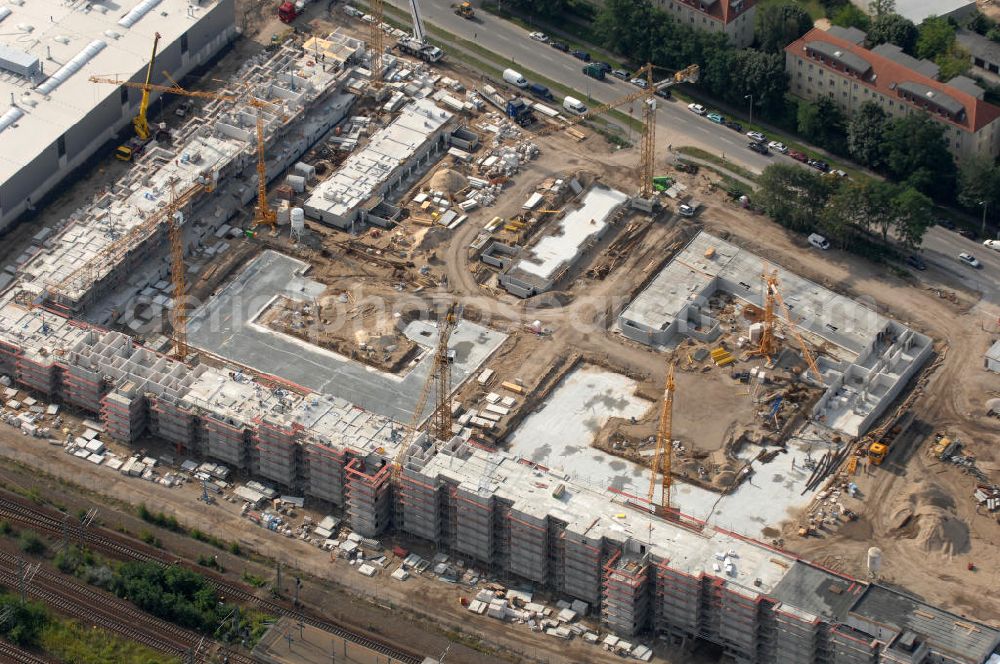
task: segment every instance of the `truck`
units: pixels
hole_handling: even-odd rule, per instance
[[[470,2],[466,2],[451,5],[455,14],[469,20],[473,20],[475,17],[475,12]]]
[[[605,68],[596,63],[589,63],[582,68],[582,72],[586,75],[598,80],[604,81],[606,73]]]
[[[439,48],[428,43],[424,26],[417,0],[410,0],[409,4],[413,23],[413,34],[405,36],[398,41],[396,46],[400,51],[429,63],[440,61],[444,56],[444,52]]]
[[[304,12],[305,8],[312,0],[287,0],[278,5],[278,16],[281,21],[287,24],[292,22],[300,15]]]
[[[514,120],[520,127],[528,127],[536,121],[533,112],[532,104],[522,97],[516,97],[511,99],[507,102],[505,111],[507,116]]]

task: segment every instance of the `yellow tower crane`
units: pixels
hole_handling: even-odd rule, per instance
[[[272,227],[276,226],[277,214],[267,203],[267,178],[265,152],[263,111],[267,108],[278,108],[271,102],[259,99],[251,95],[242,101],[255,109],[256,117],[258,193],[253,220],[254,227],[264,225]],[[122,81],[115,78],[92,76],[89,80],[95,83],[103,83],[119,85],[143,90],[144,98],[152,91],[189,97],[214,99],[233,103],[240,101],[241,97],[201,91],[190,91],[183,88],[175,82],[169,86],[146,83],[137,83],[129,81]]]
[[[423,386],[416,405],[410,430],[394,461],[393,471],[398,477],[407,450],[418,432],[422,415],[431,392],[435,391],[435,406],[429,418],[429,433],[438,441],[451,439],[453,418],[450,405],[451,385],[451,364],[449,358],[448,344],[459,317],[458,306],[452,302],[439,323],[438,338],[429,374]]]
[[[150,140],[152,136],[147,118],[150,96],[148,87],[142,87],[142,94],[138,112],[132,121],[135,137],[126,144],[120,146],[116,149],[115,157],[123,161],[131,161]],[[157,32],[154,36],[151,56],[146,73],[144,86],[150,85],[159,42],[161,35]]]
[[[762,356],[772,360],[777,351],[777,341],[775,335],[776,318],[775,311],[776,304],[781,309],[786,321],[788,330],[796,340],[809,370],[817,382],[824,384],[823,378],[814,357],[805,341],[796,328],[796,323],[792,317],[790,310],[782,297],[778,288],[779,281],[777,270],[770,272],[765,271],[762,275],[765,289],[764,295],[763,328],[759,344],[753,354]]]
[[[655,83],[653,79],[654,64],[648,63],[635,73],[634,78],[645,77],[646,85],[645,89],[634,92],[608,103],[593,108],[572,118],[566,124],[549,125],[535,132],[536,137],[574,126],[588,119],[596,117],[616,108],[639,100],[643,100],[643,121],[640,145],[640,172],[639,197],[646,199],[652,198],[653,190],[653,181],[655,166],[656,93],[683,82],[696,83],[701,72],[698,65],[691,65],[673,74],[670,78]]]
[[[668,365],[667,374],[659,424],[656,437],[656,447],[652,463],[648,495],[648,501],[654,511],[662,515],[669,511],[671,506],[672,468],[673,445],[672,440],[672,414],[675,389],[675,363],[672,358]],[[659,504],[654,503],[656,480],[659,475],[661,486],[661,499]]]

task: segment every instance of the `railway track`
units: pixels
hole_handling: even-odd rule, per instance
[[[161,551],[99,526],[92,526],[85,529],[71,519],[65,523],[63,513],[39,506],[25,499],[7,494],[0,494],[0,517],[57,536],[66,535],[73,542],[83,542],[92,549],[119,558],[153,563],[165,566],[180,564],[196,571],[207,579],[220,595],[229,600],[236,600],[272,615],[290,618],[332,633],[350,642],[391,658],[401,664],[421,664],[423,658],[389,645],[341,625],[294,609],[283,603],[259,597],[248,589]],[[230,654],[230,662],[239,662],[238,655]]]
[[[0,664],[52,664],[52,660],[43,658],[20,648],[20,647],[6,641],[0,640]]]

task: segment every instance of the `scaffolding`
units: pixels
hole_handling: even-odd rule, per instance
[[[648,627],[652,613],[651,600],[650,557],[644,546],[629,539],[619,551],[615,553],[603,568],[601,615],[602,623],[618,634],[628,637],[638,634]]]

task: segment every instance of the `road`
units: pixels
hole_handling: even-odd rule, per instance
[[[528,69],[579,91],[598,103],[607,103],[635,91],[631,84],[612,77],[600,82],[583,74],[580,60],[529,38],[528,32],[515,24],[480,10],[473,22],[453,14],[450,0],[422,0],[421,5],[425,22],[468,40],[510,60],[510,67]],[[935,227],[928,232],[923,243],[923,255],[930,268],[918,275],[926,281],[938,281],[942,276],[947,286],[959,282],[965,287],[982,293],[986,302],[1000,307],[1000,253],[943,228]],[[693,145],[719,155],[754,172],[760,172],[778,159],[790,163],[799,163],[784,155],[763,156],[748,150],[746,138],[742,134],[715,124],[689,111],[683,102],[658,100],[657,129],[657,158],[665,159],[669,145]],[[963,251],[971,253],[984,264],[978,271],[960,262],[956,256]],[[409,13],[408,0],[386,0],[392,5]],[[639,117],[637,107],[633,116]]]

